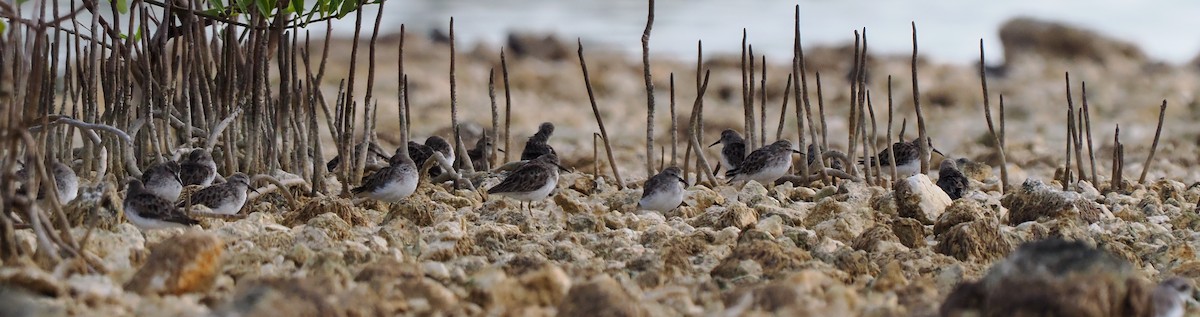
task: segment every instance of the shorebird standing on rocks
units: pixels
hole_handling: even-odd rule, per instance
[[[241,210],[247,199],[247,190],[255,190],[249,187],[249,178],[246,174],[238,172],[234,174],[227,179],[225,183],[210,186],[202,189],[191,195],[187,201],[181,201],[176,205],[180,207],[185,207],[189,202],[193,205],[201,205],[207,207],[214,213],[228,215],[236,214]]]
[[[554,154],[545,154],[526,163],[517,168],[498,184],[488,189],[486,194],[493,194],[512,198],[522,202],[522,207],[528,210],[528,202],[545,200],[557,186],[560,169],[567,170],[559,164],[559,158]],[[529,209],[531,219],[533,212]]]
[[[58,200],[60,204],[65,205],[69,203],[78,196],[79,188],[79,179],[75,172],[68,166],[60,162],[55,161],[51,163],[51,176],[53,177]],[[28,169],[21,169],[16,172],[17,179],[22,182],[28,182],[29,173]],[[41,200],[47,197],[45,192],[39,190],[37,199]]]
[[[771,144],[755,150],[741,162],[739,166],[726,172],[726,177],[732,182],[754,180],[766,186],[771,186],[778,179],[787,173],[792,164],[791,153],[802,153],[792,148],[791,142],[787,140],[780,140]]]
[[[175,162],[154,163],[141,175],[141,183],[148,192],[153,194],[170,202],[177,201],[181,193],[183,186],[179,173],[181,167]]]
[[[714,173],[719,172],[722,167],[727,171],[731,171],[735,169],[742,163],[746,156],[746,142],[737,132],[731,129],[727,129],[722,131],[720,139],[710,145],[710,147],[720,144],[723,146],[719,161],[720,164],[714,169]]]
[[[492,147],[494,146],[493,141],[490,135],[485,132],[476,143],[473,149],[468,150],[467,154],[472,164],[473,168],[477,171],[484,171],[489,169],[488,161],[492,151]]]
[[[551,122],[544,122],[539,127],[538,132],[529,138],[526,143],[521,155],[521,160],[532,160],[547,154],[557,154],[553,148],[548,143],[549,138],[551,137],[556,127]]]
[[[352,189],[352,193],[359,196],[390,203],[398,202],[412,195],[416,190],[420,176],[418,172],[418,168],[414,162],[407,154],[404,148],[400,148],[389,160],[389,166],[385,167],[365,178],[361,186]]]
[[[965,175],[958,169],[956,161],[947,158],[942,160],[939,169],[939,177],[936,184],[953,200],[960,199],[969,187],[969,181]]]
[[[193,185],[210,186],[216,178],[216,171],[217,167],[210,153],[204,149],[194,149],[185,156],[179,164],[179,178],[184,186]]]
[[[643,187],[643,192],[637,207],[644,209],[662,212],[666,212],[674,209],[682,204],[687,183],[681,176],[682,172],[679,167],[671,166],[658,173],[646,181]]]
[[[432,157],[434,152],[440,152],[450,162],[454,162],[455,158],[455,154],[447,141],[439,136],[434,135],[427,138],[424,144],[409,141],[407,145],[410,155],[410,159],[419,166],[424,164],[424,162]],[[429,171],[430,176],[437,176],[441,174],[441,168],[436,164]]]
[[[892,168],[895,168],[899,177],[908,177],[920,173],[919,144],[918,138],[908,142],[897,142],[892,145],[892,150],[895,155],[894,161],[887,148],[885,148],[878,154],[874,157],[867,159],[860,160],[860,164],[866,164],[875,165],[877,159],[883,168],[884,175],[892,175]],[[929,160],[933,152],[944,156],[941,152],[932,146],[930,138],[926,138],[928,152],[924,159]]]
[[[180,227],[187,227],[200,223],[196,220],[191,218],[173,203],[148,191],[139,179],[129,180],[123,205],[124,215],[129,221],[142,230],[150,230]]]
[[[367,149],[368,153],[367,162],[366,166],[371,166],[381,162],[379,161],[387,161],[389,157],[380,145],[375,142],[370,142]],[[341,163],[343,157],[339,154],[326,163],[327,171],[335,171]],[[364,146],[361,142],[351,149],[354,151],[358,151],[359,147]],[[356,155],[351,155],[352,157]]]

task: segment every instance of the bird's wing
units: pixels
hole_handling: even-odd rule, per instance
[[[727,157],[732,166],[736,167],[740,165],[746,157],[746,149],[744,143],[735,143],[728,146],[723,147],[722,154]]]
[[[139,214],[144,218],[161,220],[189,225],[198,224],[199,222],[185,214],[183,211],[166,200],[149,193],[143,193],[129,199],[133,199],[128,203],[136,204]]]
[[[184,186],[198,184],[200,184],[213,172],[209,166],[198,164],[185,164],[180,167],[180,180]]]
[[[532,191],[541,188],[544,184],[544,179],[553,171],[541,164],[533,163],[527,163],[513,172],[499,184],[487,190],[489,194]]]
[[[365,178],[360,186],[352,189],[352,193],[370,192],[378,189],[384,186],[389,178],[391,178],[393,173],[398,173],[400,169],[392,166],[388,166],[381,169],[370,175]]]

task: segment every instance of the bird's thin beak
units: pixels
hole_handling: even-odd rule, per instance
[[[249,189],[254,192],[260,194],[262,193],[258,191],[257,188],[251,187]]]
[[[554,165],[558,167],[561,171],[566,172],[571,172],[570,170],[563,166],[557,163],[554,163]]]
[[[932,148],[931,146],[931,148],[933,152],[938,154],[944,157],[946,156],[941,152],[935,148]]]
[[[716,145],[720,143],[720,140],[717,141],[709,145],[708,147],[711,147]]]
[[[807,154],[798,150],[793,149],[789,150],[794,153],[799,154],[803,156],[807,156],[805,155]]]
[[[676,177],[680,182],[686,185],[690,185],[686,180],[681,177]]]
[[[496,149],[498,152],[505,153],[507,152],[503,149],[498,148]]]

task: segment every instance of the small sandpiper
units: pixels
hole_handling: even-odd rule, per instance
[[[544,122],[539,127],[538,131],[528,139],[522,152],[521,156],[521,160],[532,160],[547,154],[553,154],[557,155],[556,151],[548,144],[548,140],[552,135],[556,127],[550,122]]]
[[[753,151],[742,162],[739,166],[726,172],[726,176],[731,182],[753,180],[767,186],[772,185],[778,179],[787,173],[792,164],[791,153],[802,153],[792,148],[791,142],[787,140],[780,140]]]
[[[200,223],[196,220],[191,218],[187,215],[173,203],[148,191],[140,180],[135,179],[129,181],[123,206],[125,216],[129,221],[142,230],[150,230],[183,227],[187,227]]]
[[[887,148],[885,148],[873,158],[860,160],[860,164],[870,164],[874,165],[877,159],[884,170],[882,171],[885,176],[890,176],[894,165],[899,177],[906,177],[914,175],[920,172],[919,147],[918,138],[908,142],[897,142],[892,145],[892,150],[895,154],[896,159],[894,161]],[[933,147],[929,138],[927,136],[926,140],[929,151],[926,155],[926,160],[930,159],[932,153],[937,153],[942,156],[942,153]]]
[[[942,160],[939,169],[939,177],[936,184],[953,200],[960,199],[969,187],[969,182],[966,176],[959,171],[956,161],[948,158]]]
[[[710,145],[709,148],[721,143],[723,147],[720,156],[719,165],[714,169],[714,173],[719,172],[722,167],[728,172],[737,168],[742,163],[746,156],[746,144],[744,139],[735,131],[731,129],[727,129],[722,131],[720,139]]]
[[[637,206],[641,209],[663,212],[667,212],[674,209],[682,204],[687,183],[681,176],[683,171],[678,167],[673,166],[665,169],[652,177],[646,181],[643,187],[643,194]]]
[[[144,171],[141,177],[141,182],[146,190],[151,193],[170,202],[177,201],[181,193],[183,186],[179,175],[180,167],[176,162],[167,162],[165,163],[156,163],[152,165]]]
[[[1189,302],[1195,303],[1193,296],[1193,287],[1186,279],[1179,277],[1171,277],[1159,283],[1152,293],[1152,309],[1155,317],[1180,317],[1184,316],[1186,305]]]
[[[203,149],[194,149],[183,158],[179,164],[179,178],[184,186],[193,185],[210,186],[216,178],[216,171],[217,167],[210,153]]]
[[[423,165],[425,161],[432,157],[434,152],[440,152],[449,162],[453,163],[455,159],[455,154],[450,145],[445,139],[435,135],[426,139],[424,144],[409,141],[407,146],[410,154],[410,158],[416,165]],[[430,169],[429,176],[436,176],[441,174],[441,168],[436,164]]]
[[[418,168],[412,159],[401,148],[390,158],[389,165],[366,177],[363,181],[362,185],[351,190],[356,196],[363,197],[390,203],[398,202],[412,195],[416,190],[419,180]]]
[[[550,195],[557,186],[559,175],[559,169],[567,170],[560,165],[558,157],[554,154],[545,154],[522,165],[511,173],[500,183],[488,189],[486,194],[493,194],[512,198],[522,202],[523,207],[528,208],[528,202],[544,200]]]
[[[51,163],[51,175],[54,179],[56,192],[58,197],[59,204],[66,205],[78,196],[79,188],[79,180],[77,175],[71,168],[64,164],[58,161]],[[28,169],[21,169],[16,172],[17,179],[23,182],[28,182]],[[42,200],[47,197],[45,191],[39,191],[37,199]],[[20,190],[24,190],[24,184],[22,184]]]
[[[201,189],[190,196],[189,200],[192,205],[200,205],[209,208],[213,213],[229,215],[235,214],[239,212],[247,200],[247,190],[255,190],[249,187],[249,178],[246,174],[238,172],[227,178],[225,183],[217,184]],[[185,207],[190,202],[181,200],[176,206]]]
[[[368,148],[367,166],[371,166],[381,162],[386,162],[389,157],[380,145],[375,142],[370,142]],[[339,154],[326,163],[327,171],[334,171],[339,167],[343,157]],[[353,151],[357,151],[364,144],[360,142],[354,146]],[[354,155],[350,156],[354,158]]]
[[[480,139],[476,143],[473,149],[468,150],[468,158],[471,160],[473,168],[477,171],[484,171],[488,169],[488,160],[492,150],[493,144],[490,134],[484,133]]]

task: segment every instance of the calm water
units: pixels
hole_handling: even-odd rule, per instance
[[[917,21],[921,51],[940,61],[971,62],[978,58],[977,41],[984,38],[990,60],[1002,56],[996,33],[999,25],[1013,16],[1026,15],[1069,22],[1137,43],[1152,57],[1176,63],[1188,62],[1200,52],[1200,1],[1184,0],[1143,1],[1135,0],[916,0],[894,1],[846,0],[801,0],[801,24],[805,46],[853,41],[853,29],[867,27],[872,51],[904,54],[911,51],[910,21]],[[386,4],[382,28],[396,31],[403,22],[410,30],[424,33],[436,28],[446,29],[449,17],[454,16],[459,43],[488,42],[497,45],[512,31],[555,32],[567,41],[580,36],[586,44],[635,53],[640,52],[640,38],[646,16],[646,1],[638,0],[393,0]],[[769,58],[790,59],[794,0],[659,0],[651,43],[652,54],[694,57],[696,40],[704,40],[706,52],[738,53],[742,28],[746,28],[757,52],[765,52]],[[335,33],[344,35],[353,32],[353,16],[335,23]],[[363,14],[373,19],[375,10],[373,6]]]

